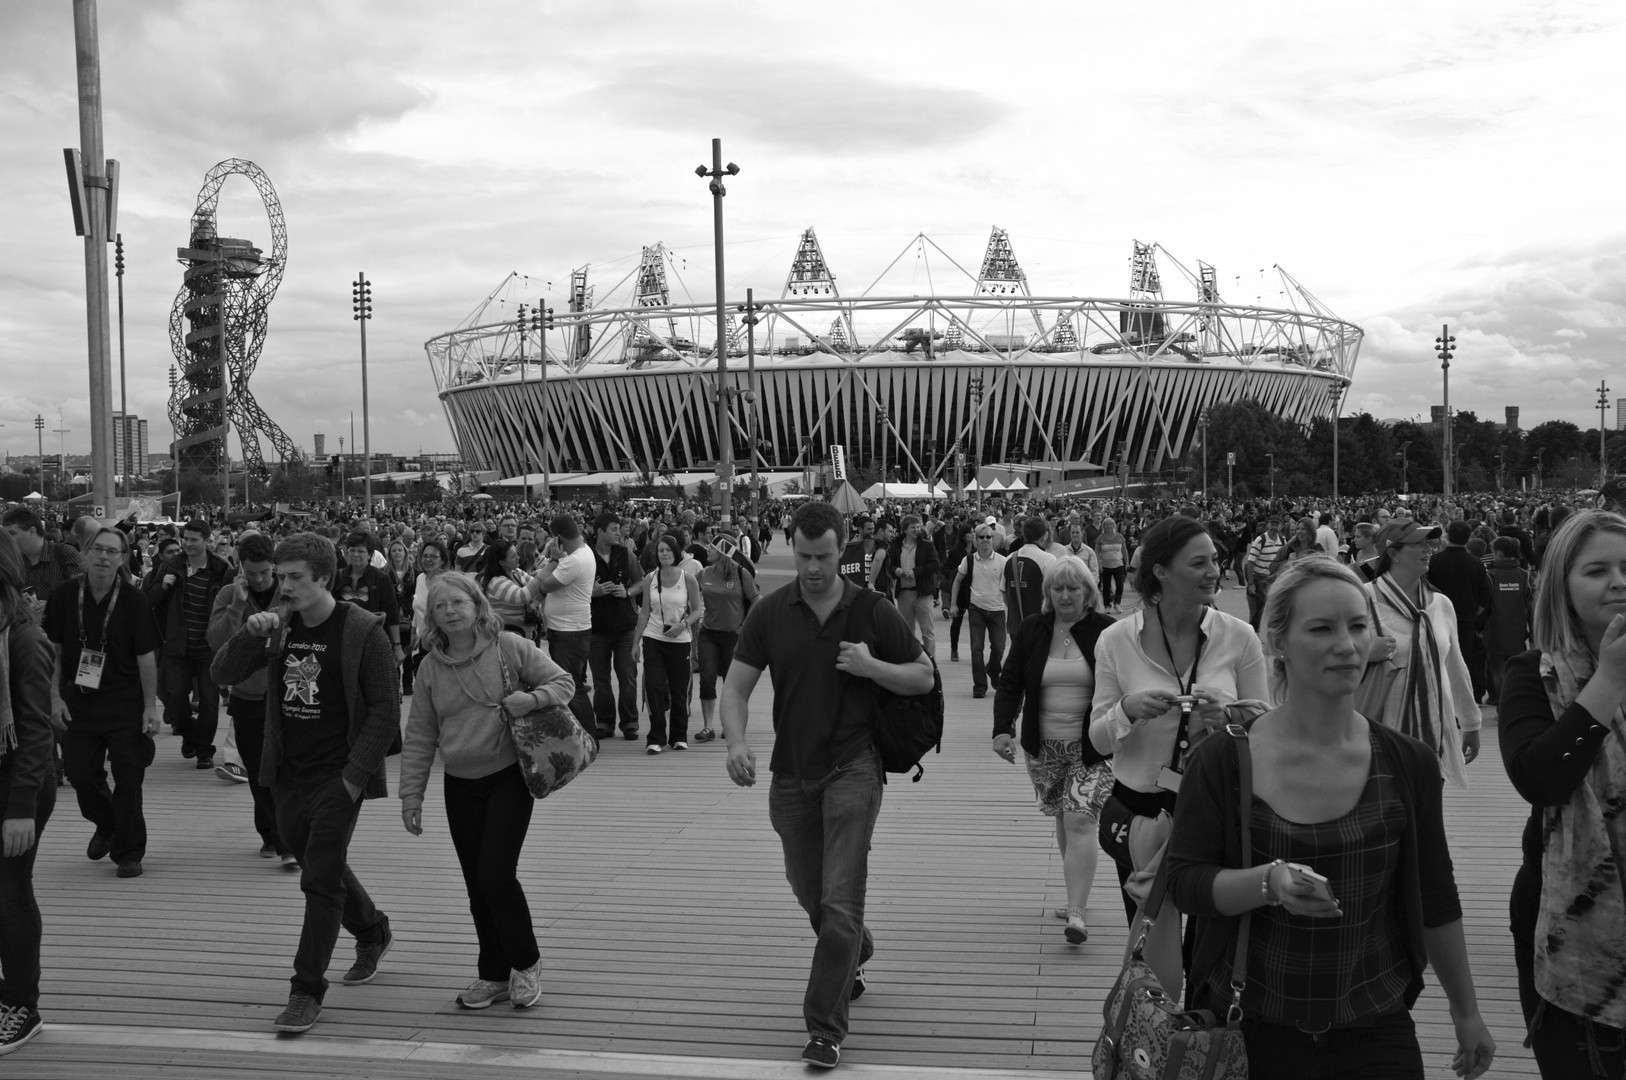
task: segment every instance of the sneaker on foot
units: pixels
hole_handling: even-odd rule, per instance
[[[284,870],[299,871],[301,867],[296,856],[289,852],[285,852],[280,854],[281,865]]]
[[[183,739],[181,750],[182,755],[184,759],[191,759],[195,757],[196,753],[195,749],[189,741]]]
[[[45,1026],[38,1012],[26,1006],[6,1007],[0,1005],[0,1057],[18,1049],[41,1031]]]
[[[849,996],[850,1001],[856,1000],[863,996],[867,988],[864,966],[860,964],[855,973]]]
[[[651,744],[646,747],[646,755],[655,755],[662,752],[662,747],[656,744]]]
[[[510,1000],[510,982],[478,979],[456,997],[456,1004],[461,1008],[473,1010],[484,1009],[499,1001]]]
[[[246,772],[242,766],[234,762],[224,762],[214,768],[216,776],[221,779],[230,782],[240,784],[245,784],[249,781]]]
[[[973,697],[977,699],[981,699],[985,698],[987,693],[986,688],[974,687],[973,692]]]
[[[635,728],[622,729],[622,736],[625,741],[635,741],[639,736],[638,730]]]
[[[290,993],[287,1005],[274,1021],[273,1026],[276,1031],[294,1033],[303,1033],[313,1028],[321,1015],[322,1005],[313,995],[303,991],[295,990]]]
[[[86,853],[87,858],[93,861],[97,861],[107,856],[111,850],[112,832],[97,828],[87,846]]]
[[[274,845],[270,844],[263,844],[259,850],[259,856],[264,859],[272,859],[277,857],[279,853]]]
[[[213,755],[199,754],[194,767],[198,770],[212,770],[214,767],[214,762]]]
[[[1088,932],[1083,912],[1076,909],[1071,909],[1068,914],[1064,935],[1069,944],[1078,945],[1085,943],[1088,939]]]
[[[120,878],[134,878],[143,875],[143,867],[140,860],[127,860],[118,864],[116,876]]]
[[[375,944],[358,944],[356,961],[342,978],[343,984],[349,986],[360,985],[371,981],[377,974],[378,964],[393,944],[393,936],[386,921],[383,941]]]
[[[829,1069],[835,1068],[839,1064],[840,1056],[839,1044],[821,1036],[813,1036],[807,1041],[802,1054],[802,1061],[811,1066]]]
[[[957,650],[951,650],[950,658],[951,662],[960,662],[960,657]]]
[[[685,750],[689,749],[687,741],[679,740],[671,743],[671,748],[675,750]]]
[[[528,1008],[537,1004],[542,998],[542,962],[540,958],[529,969],[512,971],[509,985],[511,1003],[515,1009]]]

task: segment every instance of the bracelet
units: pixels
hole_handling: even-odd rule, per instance
[[[1281,902],[1279,898],[1273,900],[1270,893],[1270,880],[1275,868],[1285,861],[1279,858],[1272,861],[1267,867],[1267,871],[1260,885],[1261,898],[1265,906],[1280,906]]]

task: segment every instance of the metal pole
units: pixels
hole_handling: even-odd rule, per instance
[[[1442,414],[1442,458],[1444,466],[1442,489],[1444,498],[1448,500],[1453,496],[1453,464],[1454,452],[1452,442],[1452,420],[1449,402],[1449,362],[1454,352],[1454,338],[1449,332],[1449,324],[1442,324],[1442,333],[1436,341],[1437,355],[1441,361],[1443,401]]]
[[[1335,503],[1338,498],[1339,460],[1339,429],[1341,396],[1343,391],[1342,384],[1335,384],[1331,393],[1331,400],[1333,408],[1333,423],[1332,440],[1333,444],[1332,467],[1332,497]]]
[[[750,395],[750,409],[748,416],[751,445],[749,459],[752,491],[757,494],[760,490],[758,463],[759,399],[754,358],[754,328],[757,322],[754,301],[754,289],[748,288],[744,322],[747,333],[748,381]]]
[[[527,330],[527,305],[522,302],[518,305],[517,329],[518,333],[520,380],[520,405],[523,412],[524,388],[526,376],[525,351],[525,341]],[[530,455],[528,450],[521,449],[524,460],[522,495],[523,500],[529,500],[529,477]],[[540,304],[537,311],[540,315]],[[529,440],[523,440],[528,444]]]
[[[1269,459],[1269,489],[1271,502],[1274,502],[1274,454],[1270,453],[1266,455]]]
[[[370,418],[367,364],[367,345],[366,326],[372,316],[370,283],[365,277],[364,271],[359,271],[353,287],[353,318],[359,322],[363,409],[364,467],[364,514],[370,517],[372,513],[372,486],[371,482],[372,466],[370,450]],[[354,445],[353,416],[352,412],[352,449]]]
[[[552,324],[553,310],[548,308],[543,321],[543,331],[539,343],[539,354],[541,409],[540,437],[541,443],[540,455],[544,490],[542,496],[545,505],[551,494],[548,454],[549,423],[548,418],[548,379],[545,330]]]
[[[127,391],[124,322],[124,296],[123,283],[125,266],[122,243],[122,233],[115,236],[115,269],[117,282],[120,401],[120,412],[121,420],[115,435],[115,464],[118,456],[117,449],[123,447],[124,466],[122,472],[124,478],[123,493],[127,498],[131,490],[130,475],[132,466],[129,433],[130,421],[127,404]]]
[[[1608,388],[1605,382],[1601,381],[1599,389],[1599,404],[1600,418],[1599,441],[1600,466],[1599,471],[1599,484],[1600,490],[1607,479],[1606,440],[1606,413],[1608,402]]]
[[[99,516],[110,513],[112,504],[111,352],[109,314],[107,243],[112,194],[104,157],[97,11],[95,0],[73,0],[82,181],[86,191],[84,210],[85,273],[91,436],[91,460],[93,503]]]
[[[716,417],[719,484],[721,488],[720,519],[723,524],[731,524],[733,462],[732,437],[728,426],[730,390],[727,385],[727,370],[722,198],[727,194],[722,177],[737,175],[739,170],[736,164],[722,165],[721,138],[713,138],[712,143],[712,162],[709,172],[703,164],[695,170],[698,176],[710,178],[709,189],[713,196],[716,309]]]
[[[38,445],[38,476],[41,494],[45,494],[45,486],[43,456],[43,433],[45,422],[42,415],[37,414],[34,423],[36,429]]]
[[[1202,496],[1206,504],[1208,489],[1208,459],[1207,448],[1208,414],[1205,408],[1200,417],[1200,422],[1202,433]]]

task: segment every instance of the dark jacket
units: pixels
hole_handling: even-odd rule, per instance
[[[152,570],[142,588],[152,609],[164,645],[161,656],[185,657],[187,637],[184,620],[184,599],[187,562],[184,555]],[[207,624],[219,590],[234,580],[234,571],[226,561],[210,551],[202,571],[207,577],[208,586],[204,617]],[[166,575],[175,575],[176,581],[172,587],[166,587],[163,582]]]
[[[331,618],[344,619],[341,646],[342,679],[347,692],[349,760],[342,771],[343,778],[361,788],[365,799],[387,796],[384,763],[389,750],[400,729],[400,680],[394,659],[394,648],[377,616],[351,603],[339,601]],[[220,685],[237,685],[256,672],[268,669],[268,680],[276,680],[265,695],[264,740],[260,780],[267,788],[278,783],[283,756],[283,741],[280,686],[286,630],[280,631],[269,640],[255,637],[244,628],[233,634],[214,656],[210,676]]]
[[[1484,565],[1464,547],[1446,546],[1431,558],[1427,573],[1428,582],[1451,600],[1455,611],[1459,635],[1464,640],[1470,640],[1476,634],[1491,606],[1491,582]]]
[[[1204,740],[1192,753],[1182,780],[1167,855],[1169,897],[1178,908],[1194,918],[1194,945],[1188,980],[1188,1007],[1214,1007],[1204,1000],[1210,975],[1220,964],[1229,969],[1239,918],[1220,914],[1213,901],[1213,883],[1221,869],[1242,867],[1238,757],[1234,738],[1217,737]],[[1396,789],[1406,809],[1407,827],[1400,841],[1397,871],[1401,928],[1413,972],[1404,997],[1409,1009],[1423,989],[1423,972],[1428,962],[1423,932],[1463,918],[1443,823],[1442,777],[1435,753],[1421,742],[1369,720],[1369,725],[1397,770]]]
[[[994,709],[994,735],[1015,734],[1014,723],[1019,707],[1023,716],[1019,741],[1025,753],[1037,757],[1041,748],[1042,677],[1055,624],[1055,612],[1046,612],[1026,618],[1014,633],[996,685]],[[1112,618],[1097,611],[1089,611],[1071,627],[1071,633],[1094,673],[1096,641],[1102,632],[1115,623]],[[1085,715],[1084,758],[1090,762],[1105,760],[1088,739],[1089,718]]]
[[[55,744],[51,718],[51,685],[53,677],[54,651],[42,628],[31,623],[13,624],[9,637],[10,690],[17,747],[7,752],[0,750],[0,784],[8,793],[0,812],[4,819],[36,820],[38,802],[41,791],[49,785],[53,799],[55,792]]]
[[[932,595],[938,588],[942,557],[931,538],[922,532],[916,543],[914,560],[915,590],[919,595]],[[892,541],[888,547],[888,562],[886,568],[895,584],[899,567],[897,561],[901,555],[903,540],[901,536]]]
[[[217,652],[245,624],[248,617],[268,609],[257,602],[251,592],[246,599],[240,597],[238,586],[234,582],[217,592],[206,634],[210,648]],[[260,700],[264,698],[267,684],[267,672],[262,669],[231,686],[231,697],[248,700]],[[271,596],[275,599],[274,588]]]

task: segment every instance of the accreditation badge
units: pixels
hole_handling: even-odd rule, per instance
[[[84,690],[95,690],[99,688],[106,660],[105,652],[84,648],[81,653],[75,679],[75,685]]]

